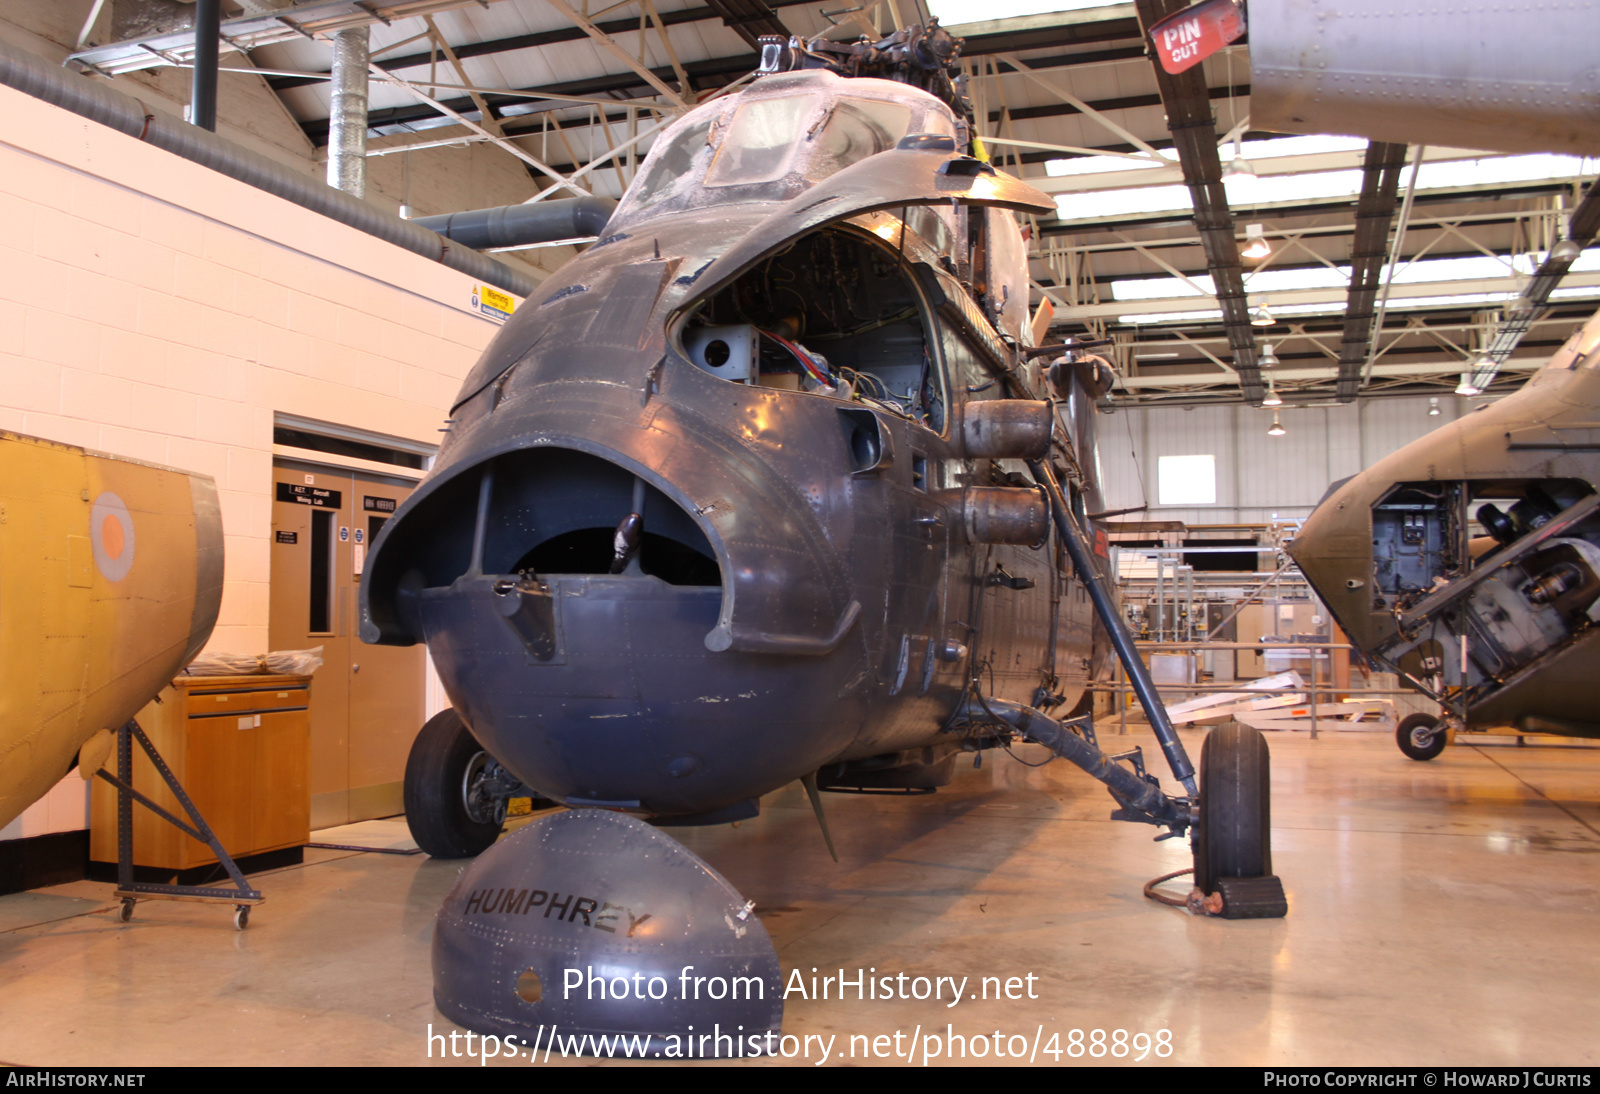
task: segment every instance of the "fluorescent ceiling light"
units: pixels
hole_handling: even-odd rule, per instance
[[[1394,277],[1395,285],[1418,284],[1506,277],[1510,271],[1505,261],[1485,256],[1441,259],[1426,259],[1402,265]],[[1352,271],[1348,264],[1334,268],[1319,266],[1291,269],[1268,269],[1245,274],[1246,291],[1268,293],[1321,289],[1341,289],[1347,287]],[[1112,300],[1148,300],[1193,298],[1214,293],[1214,283],[1210,275],[1197,275],[1188,279],[1169,277],[1126,279],[1112,282]],[[1527,253],[1512,256],[1509,261],[1519,274],[1531,275],[1542,261],[1542,255]],[[1600,248],[1584,254],[1568,268],[1573,273],[1600,271]],[[1386,263],[1380,272],[1380,282],[1388,279],[1388,267]]]
[[[1551,154],[1528,154],[1422,164],[1417,177],[1417,190],[1477,187],[1502,183],[1593,176],[1600,160]],[[1223,181],[1230,207],[1351,197],[1360,192],[1363,174],[1360,168],[1293,175],[1233,176]],[[1165,185],[1070,193],[1057,195],[1058,216],[1063,220],[1095,220],[1193,209],[1187,186]],[[1255,160],[1258,172],[1262,162]]]
[[[1387,307],[1388,312],[1432,308],[1503,303],[1514,298],[1514,293],[1501,292],[1406,298],[1390,298]],[[1129,314],[1118,317],[1117,322],[1133,325],[1144,325],[1168,323],[1193,326],[1221,320],[1221,309],[1195,311]],[[1276,317],[1296,315],[1339,314],[1346,310],[1346,300],[1304,304],[1273,304],[1272,311]],[[1600,296],[1600,285],[1567,290],[1557,290],[1552,297]]]

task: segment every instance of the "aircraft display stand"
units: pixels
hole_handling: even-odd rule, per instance
[[[264,896],[247,883],[244,876],[136,720],[130,720],[118,730],[116,743],[117,775],[113,776],[103,768],[95,773],[117,790],[117,887],[114,894],[121,902],[119,917],[123,923],[130,921],[138,897],[234,904],[233,924],[237,930],[245,930],[251,907],[264,902]],[[186,834],[208,845],[235,885],[235,890],[204,886],[139,882],[134,879],[133,804],[135,800]],[[182,820],[133,787],[133,742],[135,738],[193,824]]]

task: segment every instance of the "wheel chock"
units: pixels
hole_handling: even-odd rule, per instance
[[[1221,896],[1220,913],[1221,917],[1231,919],[1281,918],[1287,915],[1287,900],[1281,880],[1275,875],[1243,878],[1216,878],[1214,896]]]

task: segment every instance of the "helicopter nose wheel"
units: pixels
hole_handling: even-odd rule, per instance
[[[1286,916],[1287,905],[1281,881],[1272,872],[1270,837],[1270,758],[1266,740],[1258,730],[1235,723],[1223,726],[1209,733],[1202,747],[1200,793],[1193,839],[1195,887],[1207,897],[1220,897],[1220,914],[1226,918],[1272,918]],[[1208,910],[1215,907],[1215,899],[1204,902]]]
[[[483,787],[490,759],[453,709],[446,709],[429,720],[421,729],[408,757],[403,787],[405,816],[413,838],[430,857],[448,859],[474,857],[497,841],[504,819],[504,805],[497,809]]]

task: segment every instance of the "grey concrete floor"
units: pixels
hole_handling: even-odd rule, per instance
[[[733,827],[673,831],[756,903],[785,971],[877,969],[877,974],[1032,977],[1035,999],[904,1002],[787,999],[784,1033],[834,1039],[828,1064],[895,1064],[869,1055],[873,1036],[952,1031],[985,1038],[986,1064],[1053,1063],[1052,1036],[1062,1064],[1135,1062],[1066,1054],[1100,1030],[1171,1047],[1165,1058],[1150,1051],[1142,1064],[1593,1064],[1600,1055],[1591,1021],[1600,979],[1594,924],[1600,909],[1600,748],[1460,742],[1426,765],[1403,758],[1387,735],[1272,735],[1275,865],[1290,895],[1286,920],[1234,922],[1193,917],[1141,897],[1145,880],[1189,864],[1185,845],[1151,842],[1152,829],[1108,820],[1111,801],[1100,786],[1063,762],[1032,769],[996,754],[928,797],[825,797],[842,862],[832,863],[798,785],[767,797],[761,818]],[[431,1004],[430,941],[435,913],[460,864],[386,854],[309,851],[305,865],[255,876],[268,898],[244,932],[233,931],[227,907],[159,901],[141,902],[132,923],[119,923],[108,885],[84,882],[0,898],[0,1061],[31,1065],[458,1064],[426,1036],[455,1029]],[[405,844],[402,820],[337,830],[338,840],[369,846]],[[1136,726],[1128,737],[1155,755],[1153,741]],[[1184,734],[1197,755],[1200,733]]]

